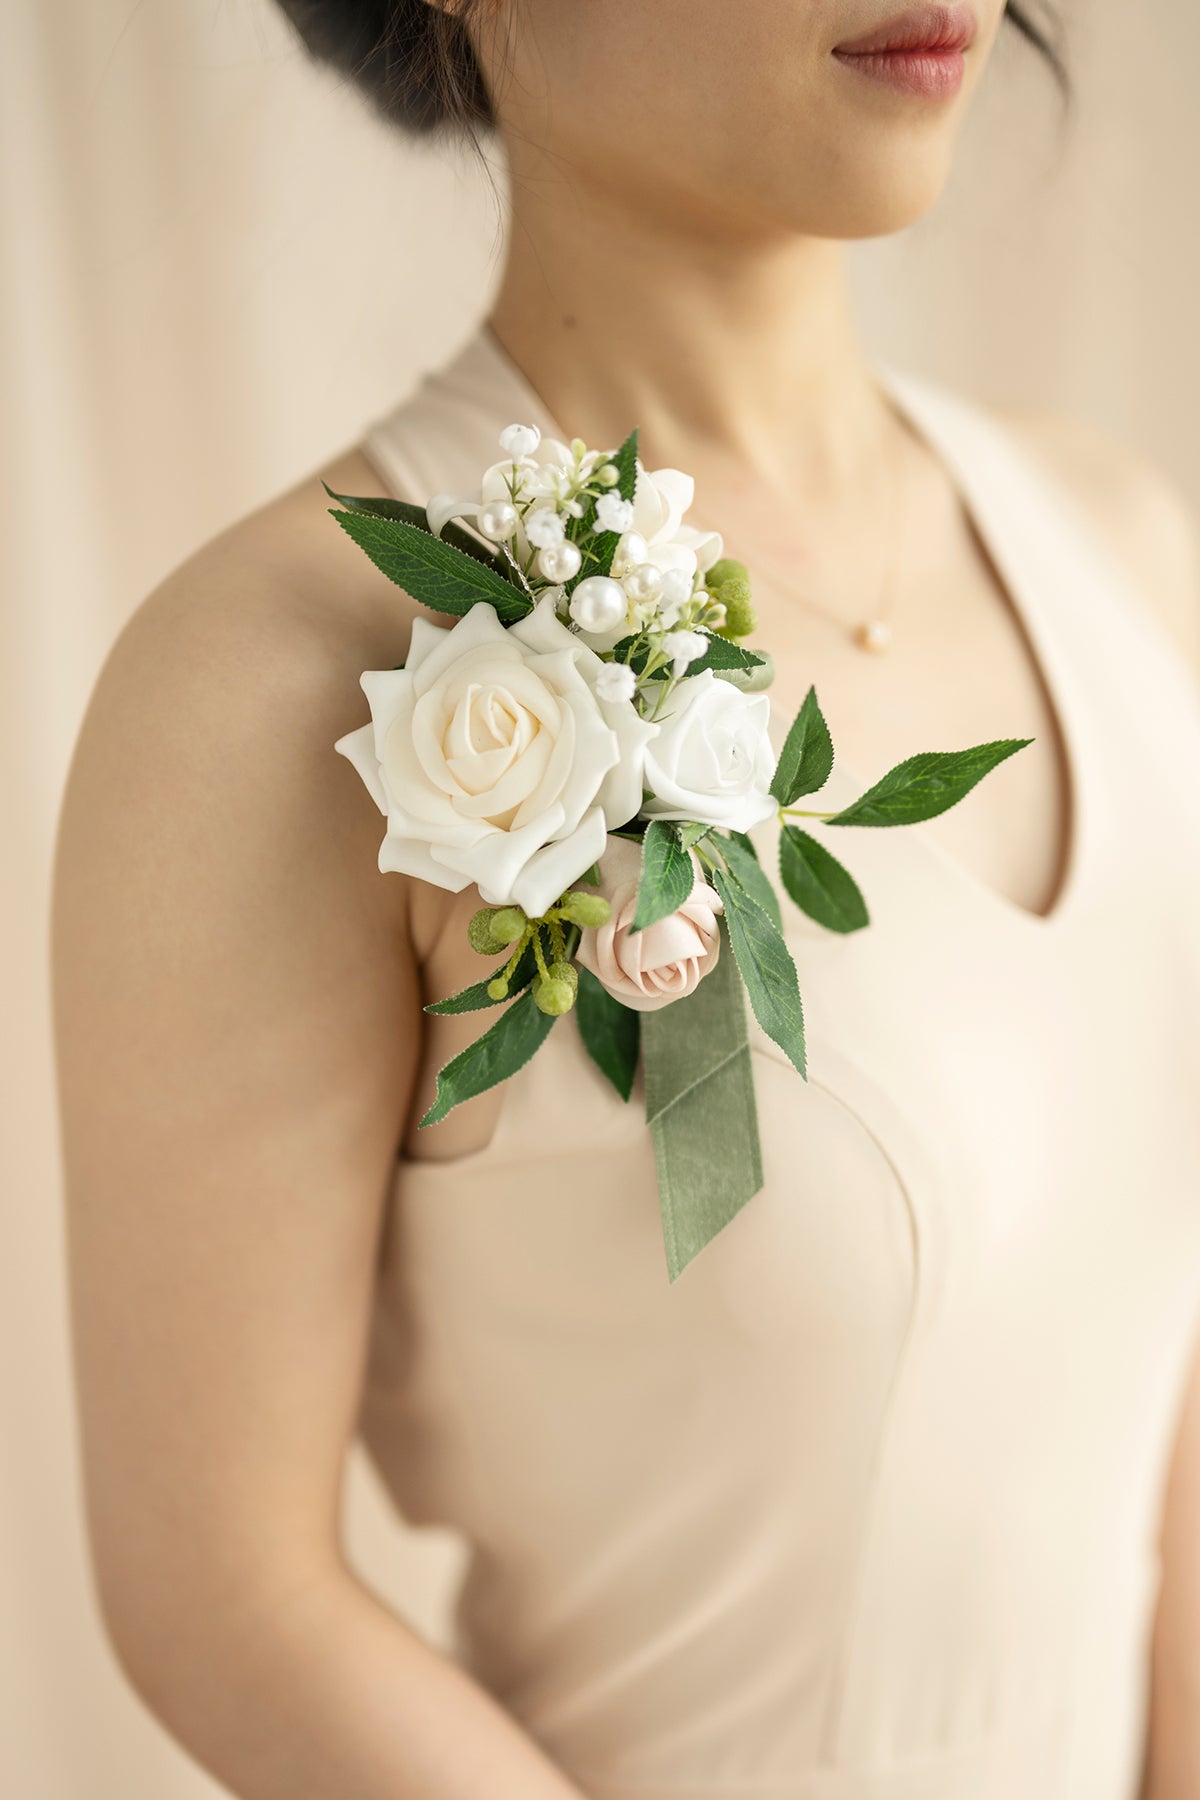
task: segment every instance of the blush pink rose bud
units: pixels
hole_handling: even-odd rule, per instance
[[[618,1001],[635,1011],[654,1011],[693,992],[718,959],[720,947],[718,916],[722,910],[721,898],[703,878],[698,858],[690,852],[696,878],[690,896],[674,914],[633,934],[629,929],[634,918],[642,852],[638,844],[610,835],[600,864],[600,890],[610,902],[610,917],[604,925],[583,931],[576,957]]]

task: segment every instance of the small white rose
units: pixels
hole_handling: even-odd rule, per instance
[[[766,695],[744,693],[708,671],[681,680],[671,695],[656,738],[646,747],[645,778],[650,795],[641,808],[646,817],[692,820],[746,833],[775,814],[778,805],[769,792],[775,761],[768,736],[770,703]]]
[[[625,838],[609,837],[600,864],[600,891],[610,900],[611,914],[605,926],[583,930],[577,957],[617,1000],[635,1011],[653,1011],[690,994],[713,968],[721,951],[718,918],[723,905],[716,891],[703,880],[699,863],[693,852],[694,883],[689,897],[674,914],[634,934],[629,930],[635,914],[641,863],[641,847]]]
[[[648,472],[638,461],[634,492],[632,531],[645,540],[648,560],[661,569],[680,568],[690,576],[708,569],[723,553],[723,541],[719,533],[698,531],[682,521],[694,498],[694,478],[670,467]]]
[[[625,701],[608,701],[596,686],[605,664],[554,616],[553,601],[545,599],[507,631],[489,604],[478,603],[448,630],[415,619],[405,668],[362,672],[361,683],[370,705],[371,722],[337,740],[334,748],[354,765],[388,823],[379,854],[379,869],[403,872],[457,893],[473,882],[489,905],[515,904],[538,917],[597,860],[608,830],[636,816],[642,796],[644,748],[658,730]]]

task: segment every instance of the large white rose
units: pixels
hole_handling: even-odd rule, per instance
[[[604,700],[595,690],[603,662],[555,618],[550,600],[542,600],[528,616],[506,630],[489,604],[478,603],[448,630],[416,618],[404,669],[364,671],[359,680],[370,704],[371,722],[339,738],[334,747],[353,763],[388,822],[379,854],[379,869],[409,874],[455,892],[474,882],[486,904],[515,904],[539,917],[603,853],[607,832],[637,814],[643,791],[644,748],[659,729],[641,718],[631,700]]]
[[[645,817],[692,820],[736,831],[749,831],[775,814],[778,804],[768,791],[776,763],[768,735],[770,704],[767,695],[743,693],[708,670],[678,682],[668,702],[669,710],[660,720],[660,732],[646,750],[645,779],[650,795],[640,808]]]

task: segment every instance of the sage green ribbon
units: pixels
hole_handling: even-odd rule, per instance
[[[689,997],[642,1016],[641,1037],[646,1116],[653,1137],[668,1274],[671,1282],[764,1184],[743,984],[721,920],[721,952],[715,966]]]

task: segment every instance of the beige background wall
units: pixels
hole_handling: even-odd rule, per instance
[[[464,337],[488,301],[497,244],[492,201],[476,170],[412,150],[301,62],[266,0],[2,0],[4,57],[0,65],[0,351],[3,601],[0,744],[7,780],[0,904],[4,1014],[0,1147],[6,1225],[0,1286],[0,1791],[29,1800],[199,1800],[218,1791],[173,1748],[114,1674],[91,1612],[80,1533],[61,1274],[61,1239],[44,968],[45,903],[55,807],[73,735],[101,657],[130,609],[196,544],[325,457]],[[1050,88],[1015,43],[997,56],[946,201],[906,237],[856,251],[863,326],[880,352],[985,397],[1028,400],[1081,414],[1140,445],[1200,504],[1199,380],[1193,291],[1200,269],[1194,196],[1200,138],[1191,85],[1200,62],[1200,8],[1191,0],[1089,0],[1075,24],[1078,116],[1059,152]],[[458,1551],[442,1534],[406,1534],[388,1519],[365,1469],[353,1468],[346,1505],[352,1548],[361,1567],[397,1606],[436,1632]]]

